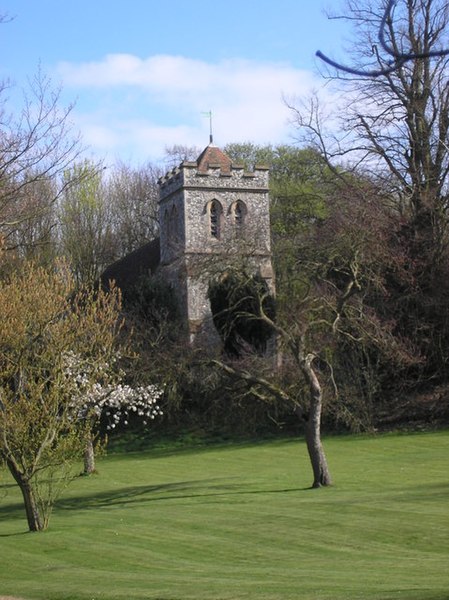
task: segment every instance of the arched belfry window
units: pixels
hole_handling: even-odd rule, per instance
[[[211,237],[215,239],[220,239],[221,235],[221,228],[222,214],[223,210],[221,204],[217,200],[213,200],[209,205],[209,211],[208,209],[209,217],[209,232]]]
[[[237,203],[235,207],[234,215],[235,223],[237,226],[241,226],[243,223],[243,211],[240,203]]]
[[[247,210],[245,203],[239,200],[233,204],[231,208],[231,213],[235,227],[240,229],[244,226],[246,218]]]

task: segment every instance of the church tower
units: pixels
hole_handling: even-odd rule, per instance
[[[185,161],[159,180],[160,198],[159,204],[160,232],[160,272],[173,286],[177,294],[182,316],[187,324],[190,342],[200,339],[218,340],[207,295],[210,277],[239,261],[254,273],[259,273],[266,281],[270,290],[274,292],[273,272],[271,262],[268,174],[268,167],[257,166],[250,173],[239,165],[233,164],[230,158],[212,143],[201,153],[196,162]]]

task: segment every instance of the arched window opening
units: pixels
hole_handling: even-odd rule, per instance
[[[243,201],[239,200],[231,204],[228,214],[232,220],[232,224],[237,235],[241,234],[246,221],[247,211],[246,205]]]
[[[237,201],[234,206],[233,214],[234,216],[234,222],[236,226],[240,228],[244,225],[246,213],[246,207],[243,202],[239,201]]]
[[[220,239],[221,229],[221,215],[222,211],[220,203],[215,200],[210,203],[209,209],[209,215],[210,233],[211,237],[216,239]]]

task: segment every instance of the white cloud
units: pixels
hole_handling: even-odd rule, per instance
[[[288,111],[281,98],[306,95],[321,84],[312,74],[284,63],[262,62],[234,59],[213,63],[178,56],[158,55],[143,59],[127,54],[110,54],[101,61],[77,64],[64,62],[59,64],[58,71],[66,90],[76,89],[80,102],[74,113],[81,131],[95,153],[135,160],[156,160],[161,157],[165,146],[179,144],[204,146],[208,141],[208,121],[201,116],[202,111],[213,110],[214,140],[221,145],[235,141],[252,141],[256,143],[280,143],[289,139]]]

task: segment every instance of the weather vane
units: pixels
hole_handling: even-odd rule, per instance
[[[209,136],[209,141],[211,145],[213,142],[212,120],[212,112],[210,109],[209,111],[203,112],[201,114],[206,117],[209,118],[209,131],[210,129]]]

